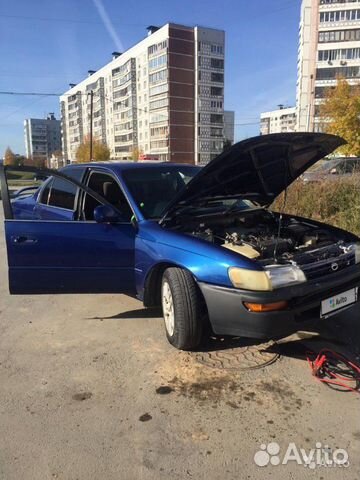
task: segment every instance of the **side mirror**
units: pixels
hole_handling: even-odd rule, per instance
[[[122,220],[119,214],[115,209],[110,206],[106,205],[98,205],[94,210],[94,220],[98,223],[114,223],[121,222]]]
[[[338,172],[336,168],[332,168],[330,171],[330,174],[338,174]]]

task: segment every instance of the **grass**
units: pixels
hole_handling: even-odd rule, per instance
[[[333,180],[326,180],[319,182],[304,184],[301,179],[297,180],[288,188],[287,194],[286,205],[283,212],[313,219],[336,226],[345,230],[350,231],[360,236],[360,174],[354,174],[352,177]],[[279,211],[283,210],[284,200],[284,192],[275,201],[272,206],[273,210]]]
[[[6,173],[8,180],[20,181],[27,180],[32,180],[34,177],[34,173],[30,172],[21,172],[11,171],[11,170]]]

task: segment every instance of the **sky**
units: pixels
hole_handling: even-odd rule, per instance
[[[111,60],[111,53],[115,50],[125,50],[145,37],[147,25],[161,25],[170,22],[193,26],[198,25],[226,30],[225,69],[225,109],[235,110],[235,141],[259,134],[259,113],[277,108],[277,104],[294,105],[296,92],[296,73],[300,0],[146,0],[119,1],[114,0],[16,0],[0,2],[0,91],[25,92],[62,93],[67,90],[69,83],[77,83],[86,77],[88,69],[96,70]],[[59,118],[59,99],[55,96],[41,97],[0,95],[0,157],[8,145],[16,153],[25,153],[23,122],[25,118],[42,118],[53,111]]]

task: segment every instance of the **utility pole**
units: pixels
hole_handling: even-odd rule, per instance
[[[93,153],[93,99],[94,93],[92,89],[90,92],[90,156],[89,161],[92,161]]]

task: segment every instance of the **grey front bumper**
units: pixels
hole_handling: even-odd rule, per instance
[[[321,278],[298,285],[283,288],[269,292],[258,292],[218,286],[202,282],[198,283],[204,297],[207,306],[210,322],[214,333],[225,335],[240,336],[263,339],[276,338],[288,335],[309,326],[320,318],[320,305],[322,300],[342,292],[350,288],[360,285],[360,263],[337,273],[333,273]],[[278,311],[257,313],[248,311],[243,302],[258,303],[263,304],[277,302],[283,300],[288,302],[288,309]]]

